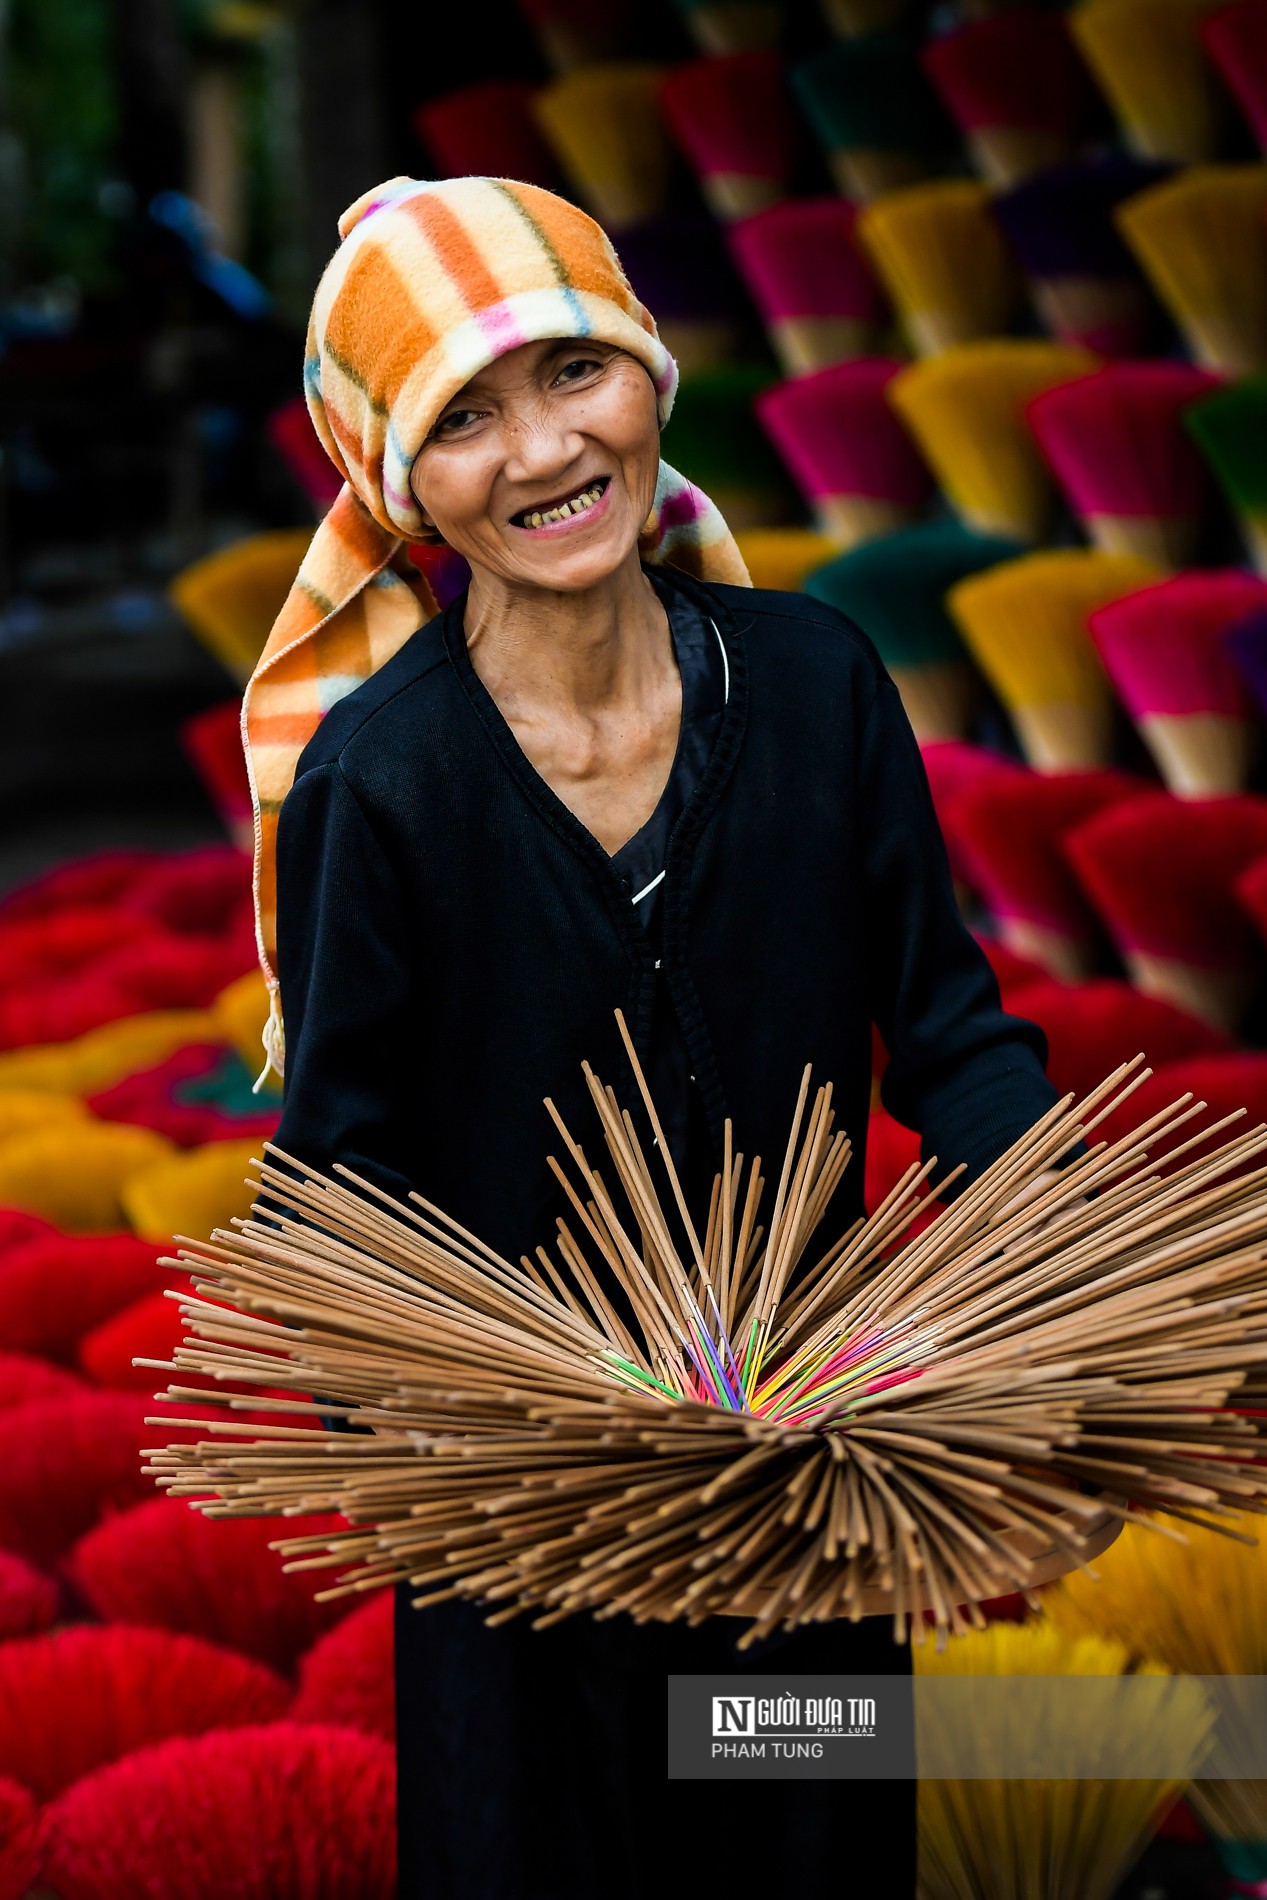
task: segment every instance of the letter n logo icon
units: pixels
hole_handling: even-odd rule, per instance
[[[755,1698],[751,1696],[713,1696],[712,1701],[712,1732],[714,1737],[725,1736],[751,1736],[754,1732],[754,1708]]]

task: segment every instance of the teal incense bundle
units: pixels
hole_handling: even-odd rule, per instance
[[[1134,1508],[1180,1509],[1216,1528],[1230,1511],[1267,1505],[1259,1407],[1267,1395],[1267,1129],[1199,1128],[1200,1159],[1186,1153],[1201,1107],[1185,1095],[1109,1144],[1099,1131],[1146,1073],[1136,1057],[1075,1106],[1066,1096],[913,1240],[901,1244],[935,1161],[910,1166],[873,1214],[834,1242],[816,1239],[851,1155],[849,1133],[835,1127],[831,1088],[803,1079],[770,1194],[760,1161],[737,1154],[729,1126],[708,1210],[688,1206],[623,1018],[618,1019],[655,1148],[587,1064],[584,1072],[606,1155],[600,1169],[549,1103],[565,1160],[550,1160],[570,1204],[553,1248],[504,1260],[418,1195],[398,1204],[342,1167],[327,1178],[274,1151],[260,1169],[263,1201],[243,1227],[180,1247],[195,1290],[179,1297],[189,1334],[168,1365],[174,1400],[216,1396],[179,1382],[191,1372],[268,1387],[280,1423],[270,1432],[231,1417],[248,1402],[223,1392],[224,1423],[148,1455],[160,1486],[212,1517],[337,1511],[347,1528],[279,1539],[295,1569],[337,1573],[326,1597],[407,1581],[420,1604],[460,1595],[488,1605],[494,1623],[531,1610],[538,1628],[578,1612],[697,1622],[717,1613],[753,1618],[741,1642],[811,1621],[887,1612],[900,1635],[924,1618],[956,1632],[982,1617],[969,1606],[1087,1562]],[[325,1410],[368,1430],[325,1434],[295,1427]],[[1184,1130],[1160,1180],[1148,1159],[1151,1143]]]
[[[878,32],[855,39],[847,39],[793,66],[790,82],[842,195],[864,201],[925,176],[953,141],[936,97],[920,69],[915,39],[900,32]]]
[[[853,548],[810,575],[805,590],[850,616],[872,638],[901,694],[907,715],[921,744],[965,737],[979,698],[979,676],[946,605],[947,590],[966,576],[1025,552],[1022,542],[973,533],[953,520],[938,520],[903,528]]]

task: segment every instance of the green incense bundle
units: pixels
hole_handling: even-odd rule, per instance
[[[1192,435],[1240,521],[1250,556],[1258,572],[1267,573],[1267,375],[1257,375],[1232,384],[1185,409],[1182,422]]]

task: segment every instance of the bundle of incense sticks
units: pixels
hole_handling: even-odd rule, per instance
[[[213,1516],[342,1512],[349,1528],[278,1541],[292,1568],[341,1572],[326,1597],[407,1579],[422,1604],[460,1595],[489,1605],[495,1623],[531,1608],[537,1628],[579,1611],[698,1622],[717,1612],[752,1616],[743,1643],[783,1626],[887,1610],[898,1632],[981,1622],[977,1602],[1039,1581],[1033,1553],[1043,1551],[1047,1576],[1085,1562],[1134,1506],[1217,1526],[1232,1509],[1267,1509],[1259,1422],[1247,1409],[1267,1399],[1267,1127],[1208,1145],[1237,1117],[1191,1132],[1203,1105],[1186,1096],[1112,1143],[1095,1133],[1148,1073],[1135,1057],[1077,1105],[1066,1096],[912,1241],[898,1245],[933,1163],[911,1167],[873,1215],[803,1266],[850,1156],[848,1135],[833,1128],[832,1091],[804,1075],[767,1219],[760,1162],[735,1153],[729,1128],[705,1226],[692,1219],[623,1020],[618,1018],[668,1184],[662,1198],[632,1117],[586,1066],[611,1168],[604,1176],[552,1109],[570,1168],[552,1160],[575,1217],[560,1220],[555,1252],[505,1261],[419,1196],[399,1204],[344,1169],[326,1179],[273,1150],[253,1219],[180,1251],[195,1291],[177,1295],[192,1335],[163,1369],[331,1398],[268,1398],[282,1421],[270,1432],[229,1418],[192,1442],[146,1453],[160,1486]],[[324,1410],[369,1431],[314,1433],[309,1421]],[[1184,1129],[1159,1172],[1148,1145]],[[630,1324],[600,1284],[601,1273],[628,1295]],[[207,1390],[174,1384],[165,1396],[206,1402]],[[622,1224],[613,1176],[633,1212]],[[225,1394],[228,1409],[262,1403]]]

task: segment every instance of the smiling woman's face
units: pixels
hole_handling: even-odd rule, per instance
[[[506,353],[472,379],[442,412],[412,467],[411,489],[428,522],[467,560],[509,582],[569,592],[597,586],[627,561],[650,512],[659,465],[659,431],[654,390],[647,372],[632,356],[610,345],[568,338],[527,344]]]

